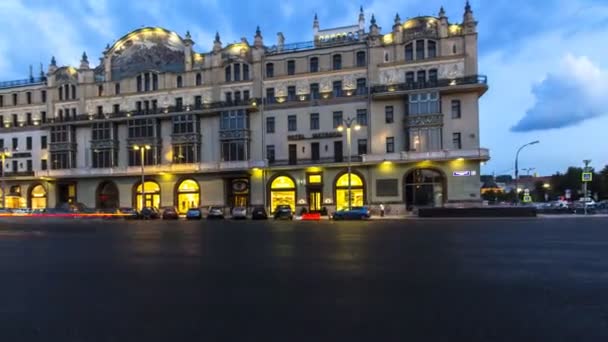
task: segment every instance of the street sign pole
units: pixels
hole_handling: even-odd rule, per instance
[[[591,161],[592,160],[585,160],[583,161],[585,165],[585,166],[583,170],[583,191],[584,211],[584,215],[587,215],[587,194],[588,196],[587,189],[587,185],[588,183],[591,179],[592,178],[587,176],[587,175],[589,171],[589,167],[588,167]]]

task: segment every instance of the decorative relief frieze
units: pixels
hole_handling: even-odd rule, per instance
[[[197,133],[186,133],[184,134],[172,134],[171,136],[172,140],[172,144],[179,144],[196,143],[200,143],[201,139],[201,135]]]
[[[406,117],[405,121],[405,125],[408,127],[434,126],[439,126],[443,124],[443,114],[432,114],[428,115],[411,115]]]

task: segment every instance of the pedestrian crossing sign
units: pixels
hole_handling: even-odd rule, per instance
[[[523,197],[523,201],[526,203],[528,203],[532,202],[532,197],[530,195],[526,195]]]
[[[582,175],[582,181],[585,182],[591,182],[592,180],[592,172],[583,172]]]

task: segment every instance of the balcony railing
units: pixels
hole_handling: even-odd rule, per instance
[[[271,166],[306,165],[324,164],[337,163],[347,163],[347,156],[342,156],[342,158],[329,157],[325,157],[317,159],[298,159],[294,162],[290,163],[290,160],[269,160],[269,165]],[[352,155],[350,161],[354,163],[363,161],[362,156],[357,155]]]
[[[477,148],[479,149],[461,150],[448,150],[424,152],[420,152],[404,151],[399,153],[364,155],[362,159],[363,162],[403,161],[413,161],[436,160],[452,160],[460,158],[471,159],[488,160],[490,157],[489,150],[484,148]]]
[[[42,84],[46,82],[47,78],[45,77],[31,77],[31,78],[19,80],[6,81],[0,82],[0,89],[6,88],[17,87]]]
[[[308,105],[317,101],[322,101],[338,99],[346,99],[358,96],[366,96],[368,92],[368,87],[358,87],[360,88],[343,90],[339,92],[329,92],[305,94],[281,96],[269,97],[264,98],[264,104],[272,106],[277,106],[301,103]]]
[[[487,77],[483,75],[474,75],[472,76],[467,76],[459,78],[449,79],[439,79],[434,81],[414,82],[409,82],[386,85],[377,85],[371,87],[371,93],[374,94],[391,92],[402,91],[416,90],[434,88],[455,86],[462,85],[473,85],[478,84],[483,85],[487,85]]]

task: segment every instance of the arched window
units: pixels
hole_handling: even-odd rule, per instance
[[[311,57],[309,63],[309,71],[312,72],[318,72],[319,70],[319,62],[318,57]]]
[[[425,59],[425,41],[423,40],[417,40],[416,43],[416,60],[420,60]]]
[[[442,206],[445,201],[444,195],[445,191],[444,183],[446,178],[438,171],[431,169],[414,169],[405,175],[404,180],[404,193],[406,206],[409,211],[414,207],[427,207]]]
[[[153,181],[145,181],[143,188],[141,183],[138,184],[135,190],[135,193],[133,206],[139,210],[143,209],[142,208],[142,204],[145,207],[151,207],[160,208],[160,188],[159,184]],[[142,196],[142,194],[144,199],[142,203]]]
[[[68,84],[65,84],[64,87],[65,99],[68,100],[70,99],[70,88]]]
[[[424,70],[419,70],[417,73],[417,80],[415,80],[419,83],[423,83],[426,82],[426,71]]]
[[[339,177],[338,177],[335,183],[335,198],[336,210],[349,209],[349,197],[351,202],[350,205],[352,207],[363,206],[365,201],[365,188],[363,180],[358,174],[350,172],[350,185],[351,195],[349,196],[349,172],[346,172]]]
[[[436,42],[431,40],[428,40],[427,43],[427,58],[435,58],[437,55]]]
[[[267,63],[266,66],[266,77],[274,77],[274,64],[272,63]]]
[[[114,209],[119,207],[119,192],[117,187],[115,183],[111,181],[101,181],[97,188],[96,195],[96,207],[103,209]]]
[[[273,213],[279,205],[289,205],[295,212],[296,196],[296,188],[295,181],[291,177],[287,176],[278,176],[271,181],[270,186],[270,209]]]
[[[180,214],[185,214],[189,208],[196,208],[200,206],[200,188],[198,182],[194,180],[190,179],[186,179],[177,185],[175,200],[176,200],[175,206],[177,207]]]
[[[413,84],[415,80],[414,76],[414,72],[409,71],[411,72],[406,72],[405,77],[406,75],[405,79],[406,83],[411,85],[412,84]]]
[[[182,88],[183,86],[183,79],[181,75],[178,75],[177,78],[176,82],[177,84],[176,83],[177,88]]]
[[[197,86],[203,85],[202,84],[202,77],[201,73],[197,73],[196,76],[196,81],[195,81]]]
[[[434,84],[436,84],[438,79],[438,70],[436,69],[430,69],[428,73],[428,79],[429,83]]]
[[[47,192],[42,184],[37,184],[30,187],[28,199],[28,207],[32,209],[42,209],[47,208]]]
[[[413,43],[409,42],[411,43],[406,44],[405,49],[405,60],[408,61],[412,61],[413,59]]]
[[[365,51],[358,51],[356,55],[356,63],[357,67],[364,67],[366,64],[366,55]]]
[[[342,56],[339,54],[334,54],[332,60],[332,66],[333,70],[338,70],[342,69]]]

